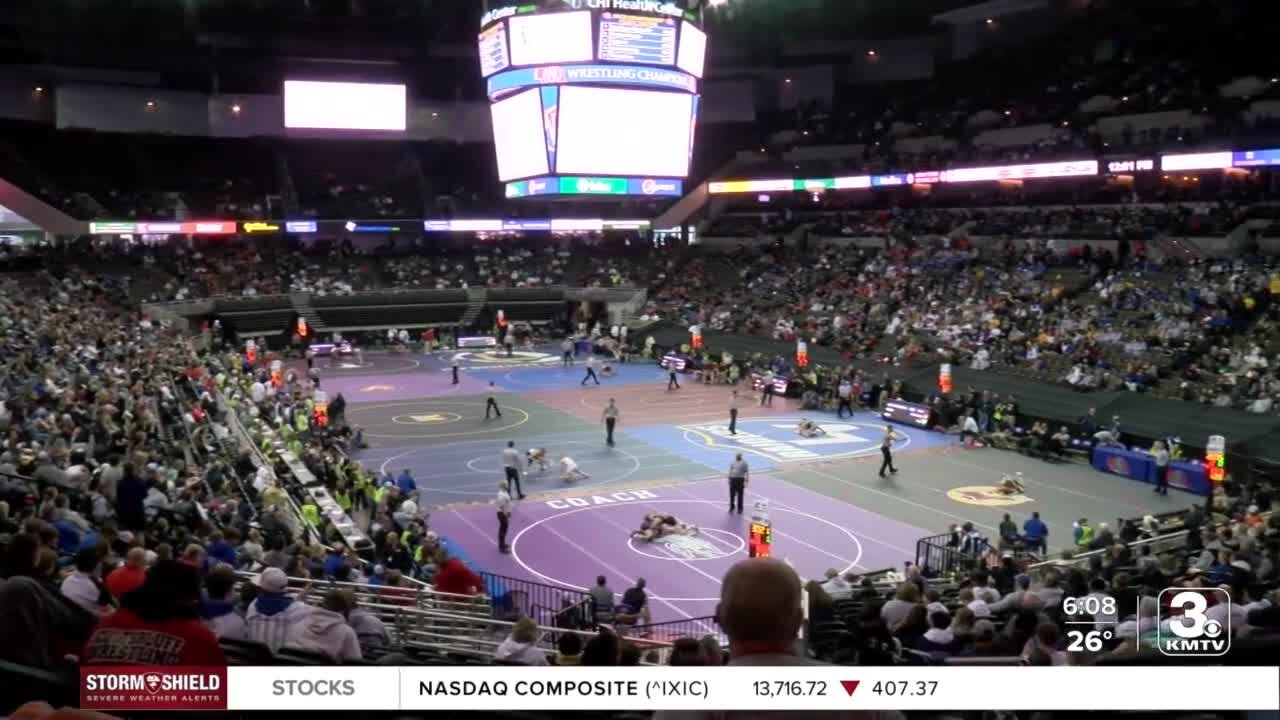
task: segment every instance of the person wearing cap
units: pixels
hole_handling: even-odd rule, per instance
[[[274,653],[282,647],[292,626],[305,620],[311,609],[287,592],[288,578],[282,570],[273,567],[265,569],[254,582],[260,592],[250,605],[246,614],[246,636],[248,640],[264,644]]]
[[[226,665],[226,659],[214,633],[200,619],[201,584],[199,570],[181,563],[169,561],[158,563],[149,571],[144,585],[122,597],[120,609],[100,619],[85,644],[80,660],[83,665],[124,665],[217,667]]]

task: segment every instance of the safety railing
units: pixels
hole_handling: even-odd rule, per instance
[[[615,631],[632,641],[645,641],[669,644],[680,638],[688,637],[695,638],[702,638],[709,635],[717,639],[723,648],[728,646],[728,639],[713,616],[702,617],[631,626],[615,625]]]
[[[446,593],[435,590],[432,586],[417,581],[401,586],[390,586],[327,580],[318,581],[304,578],[289,578],[289,588],[305,600],[315,598],[330,590],[342,590],[351,594],[359,606],[379,614],[386,621],[395,621],[395,612],[407,608],[414,608],[426,611],[441,612],[472,619],[489,619],[492,615],[491,602],[487,596]],[[241,572],[240,577],[247,582],[251,582],[258,576],[254,573]]]
[[[398,588],[332,581],[318,582],[292,577],[288,583],[300,601],[310,604],[317,602],[326,590],[340,589],[351,593],[356,599],[357,607],[378,617],[387,628],[395,645],[404,650],[422,649],[477,658],[492,659],[498,646],[510,633],[515,621],[493,616],[489,598],[437,592],[429,588]],[[559,627],[539,623],[537,646],[548,654],[556,652],[558,639],[567,634],[578,635],[583,645],[596,635],[596,631]],[[671,644],[658,638],[637,636],[630,633],[619,633],[649,657],[649,662],[664,663],[667,658]],[[250,582],[255,576],[249,573],[240,573],[245,582]]]
[[[267,468],[273,479],[278,479],[271,461],[265,456],[241,421],[238,415],[238,408],[219,392],[216,396],[217,402],[222,409],[229,430],[238,440],[242,449],[248,450],[258,466]],[[294,533],[302,535],[317,542],[321,541],[318,530],[306,520],[291,494],[286,492],[284,494],[289,507],[288,520]]]
[[[971,550],[967,551],[949,544],[952,537],[949,533],[922,538],[917,543],[915,562],[925,574],[932,577],[945,576],[952,573],[966,570],[977,564],[988,547],[987,539],[980,539]]]
[[[495,617],[514,618],[525,616],[547,625],[568,626],[576,619],[578,625],[595,626],[591,615],[590,596],[583,591],[485,572],[480,572],[487,592],[492,599]]]

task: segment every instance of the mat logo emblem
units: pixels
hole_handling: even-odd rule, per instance
[[[393,390],[396,388],[391,385],[371,385],[360,388],[360,392],[388,392]]]
[[[725,552],[703,537],[690,535],[669,535],[653,540],[653,545],[660,545],[673,556],[682,560],[711,560],[725,556]]]
[[[1005,494],[996,486],[966,486],[952,489],[947,492],[947,496],[954,501],[972,505],[987,507],[999,507],[1017,505],[1033,501],[1033,499],[1021,494]]]
[[[711,447],[744,452],[781,463],[796,463],[821,461],[852,457],[878,452],[880,434],[884,431],[873,426],[842,422],[821,423],[824,435],[807,438],[799,436],[796,431],[801,418],[770,418],[741,419],[737,424],[737,434],[732,434],[725,423],[678,426],[684,433],[687,441]]]
[[[453,359],[460,365],[476,364],[490,367],[503,366],[518,366],[560,363],[561,357],[546,353],[527,351],[515,351],[509,358],[505,350],[490,350],[479,352],[461,352]]]

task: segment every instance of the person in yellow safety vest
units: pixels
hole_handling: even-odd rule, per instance
[[[374,502],[374,488],[371,477],[367,474],[358,468],[355,471],[355,488],[356,494],[353,499],[359,507],[371,507]]]
[[[345,512],[349,513],[352,508],[352,500],[344,481],[336,487],[334,495],[335,501],[340,508]]]
[[[262,499],[264,507],[271,507],[282,508],[287,505],[287,494],[273,481],[262,491]]]
[[[1170,461],[1180,461],[1184,459],[1184,455],[1180,443],[1180,439],[1176,437],[1168,437],[1163,441],[1168,452]],[[1153,443],[1148,453],[1154,455],[1158,444],[1162,441],[1158,440]]]
[[[1087,518],[1081,518],[1078,522],[1073,523],[1075,543],[1078,549],[1087,550],[1091,547],[1095,534],[1094,528],[1088,524]]]
[[[373,500],[375,507],[381,507],[385,498],[390,491],[391,486],[383,484],[378,486],[374,489]]]
[[[320,525],[320,515],[319,508],[310,499],[302,505],[301,510],[305,520],[313,526],[318,528]]]

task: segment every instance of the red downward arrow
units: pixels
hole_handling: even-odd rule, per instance
[[[856,680],[845,681],[841,680],[840,683],[848,695],[852,696],[861,682]]]

